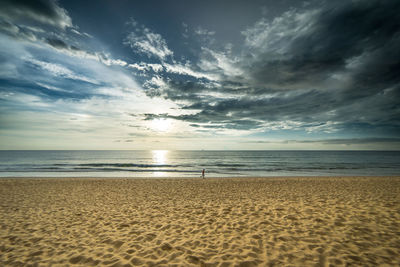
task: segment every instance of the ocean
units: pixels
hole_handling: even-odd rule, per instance
[[[246,177],[271,176],[367,176],[400,175],[400,151],[168,151],[164,150],[142,151],[127,151],[0,151],[0,177],[128,177],[133,178],[138,177],[200,177],[203,168],[207,177],[223,177],[242,176]]]

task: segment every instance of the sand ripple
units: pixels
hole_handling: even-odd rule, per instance
[[[0,179],[0,266],[50,265],[57,266],[215,266],[341,266],[349,265],[366,266],[400,266],[400,179],[395,177],[389,178],[320,178],[200,179],[138,180],[108,179]]]

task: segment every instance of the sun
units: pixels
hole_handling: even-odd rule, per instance
[[[166,132],[170,130],[171,126],[171,121],[169,119],[165,119],[161,118],[160,119],[156,119],[152,120],[151,124],[151,128],[156,131],[161,132]]]

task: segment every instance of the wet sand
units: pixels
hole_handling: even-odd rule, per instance
[[[231,178],[209,179],[62,179],[0,179],[0,266],[23,266],[33,264],[41,266],[95,266],[319,266],[344,266],[348,265],[365,266],[400,266],[400,177],[337,177],[289,178]]]

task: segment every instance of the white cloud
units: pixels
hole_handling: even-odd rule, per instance
[[[297,36],[300,36],[309,30],[315,24],[315,16],[320,10],[310,10],[299,12],[295,9],[292,9],[282,14],[282,16],[277,17],[270,21],[264,18],[257,22],[251,27],[241,32],[245,37],[245,45],[259,52],[272,52],[282,54],[284,54],[291,43]]]
[[[164,68],[163,65],[159,64],[153,64],[149,63],[141,62],[139,63],[129,64],[128,67],[131,68],[141,71],[149,71],[151,70],[155,72],[159,72],[163,71]]]
[[[164,71],[168,73],[191,76],[198,79],[203,78],[210,80],[214,80],[217,79],[217,76],[204,72],[197,71],[193,70],[191,65],[189,64],[183,64],[177,63],[171,64],[163,62],[162,64],[155,64],[149,63],[141,62],[139,63],[135,63],[126,65],[130,68],[143,72],[154,71],[152,72],[158,73]]]
[[[339,130],[335,127],[340,124],[339,122],[329,121],[326,122],[306,127],[305,128],[306,132],[310,133],[315,132],[333,133],[338,131]]]
[[[26,58],[25,61],[33,64],[43,69],[44,70],[49,72],[54,76],[65,78],[82,81],[94,84],[98,84],[99,83],[95,80],[75,73],[69,69],[61,65],[42,61],[31,58]]]
[[[124,41],[124,45],[128,45],[136,52],[145,54],[149,57],[154,56],[164,61],[168,56],[172,56],[173,52],[169,49],[165,40],[160,34],[152,32],[151,30],[143,26],[141,28],[137,28],[135,32],[130,32]]]
[[[105,58],[98,56],[99,61],[108,66],[115,65],[121,66],[123,67],[128,65],[129,64],[125,61],[120,59],[113,59],[106,57],[108,58]]]
[[[164,67],[160,64],[146,64],[155,72],[159,72],[163,71]]]
[[[197,35],[201,35],[210,36],[215,35],[215,31],[210,31],[201,27],[198,27],[195,31],[195,32]]]
[[[129,64],[125,61],[120,59],[113,59],[110,54],[103,52],[91,52],[80,49],[63,48],[61,49],[48,44],[49,43],[45,43],[48,47],[69,56],[73,57],[77,57],[83,59],[89,59],[98,61],[107,66],[119,66],[124,67],[128,65]]]
[[[149,71],[150,68],[148,67],[146,63],[140,62],[142,63],[137,64],[139,63],[129,64],[128,67],[131,68],[141,71]]]
[[[93,36],[85,32],[81,32],[76,29],[72,28],[70,28],[70,31],[78,35],[83,36],[90,38],[93,38]]]
[[[43,101],[43,99],[38,96],[24,93],[17,92],[13,92],[11,93],[3,93],[0,97],[1,98],[5,99],[8,103],[12,102],[17,103],[26,107],[41,108],[47,108],[52,106],[52,104],[45,101]]]
[[[223,52],[218,52],[208,48],[202,47],[203,54],[201,59],[198,65],[202,70],[207,71],[211,71],[219,73],[223,75],[230,76],[235,76],[243,74],[243,70],[239,66],[239,58],[234,57]]]
[[[188,25],[186,23],[182,22],[182,29],[183,27],[182,37],[186,39],[190,37],[189,36]]]
[[[157,88],[166,87],[167,85],[167,84],[160,76],[156,75],[149,80],[144,83],[144,87],[148,88],[152,88],[156,87]]]
[[[36,82],[36,84],[49,90],[57,91],[62,92],[70,92],[70,91],[54,86],[39,82]]]
[[[0,21],[0,40],[4,43],[3,46],[8,48],[4,51],[10,50],[11,44],[14,49],[15,46],[19,47],[30,46],[38,48],[48,47],[48,48],[72,57],[77,57],[83,59],[95,60],[100,62],[107,66],[112,66],[114,65],[124,67],[128,65],[128,63],[121,59],[113,59],[109,53],[103,52],[93,52],[78,48],[74,45],[69,45],[68,42],[71,42],[70,38],[62,34],[57,34],[52,32],[48,35],[45,34],[45,31],[37,27],[28,26],[24,25],[20,26],[6,21]],[[82,36],[92,37],[88,34],[82,33],[73,28],[69,28],[69,31]],[[51,41],[62,44],[60,45],[54,45]],[[25,44],[19,41],[27,42]],[[69,41],[65,41],[66,38]],[[20,53],[14,53],[20,55]],[[0,46],[2,45],[1,41]]]
[[[186,75],[194,77],[199,79],[200,78],[205,78],[209,80],[214,80],[218,78],[214,75],[202,72],[200,72],[192,70],[190,66],[188,65],[176,64],[172,64],[164,63],[163,65],[165,68],[166,72],[178,74],[182,75]]]

